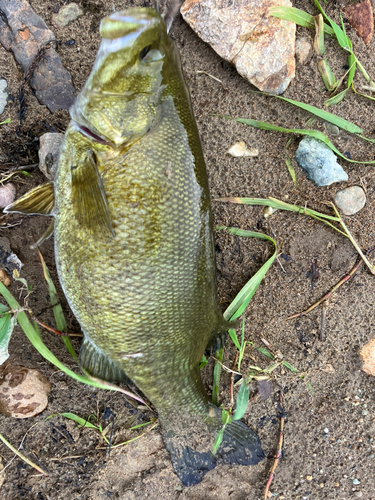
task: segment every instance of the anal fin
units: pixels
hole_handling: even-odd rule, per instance
[[[96,162],[94,152],[90,149],[85,149],[75,164],[71,166],[72,190],[74,213],[81,225],[94,231],[98,230],[104,233],[110,233],[114,235],[106,198],[102,181]]]
[[[29,191],[4,209],[4,213],[10,213],[15,212],[27,214],[53,215],[54,199],[54,189],[53,182],[49,182],[49,183],[38,186]]]
[[[131,384],[131,380],[127,376],[123,370],[121,369],[100,350],[86,337],[85,337],[80,349],[79,356],[80,366],[90,375],[103,380],[114,383],[118,382],[122,382],[128,385]]]

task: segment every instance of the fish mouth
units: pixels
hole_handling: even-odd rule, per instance
[[[85,126],[76,123],[77,130],[84,135],[88,137],[96,142],[100,144],[109,146],[113,145],[111,142],[101,137],[101,136],[94,132],[89,128]]]

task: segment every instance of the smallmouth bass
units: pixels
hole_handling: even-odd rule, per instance
[[[81,366],[95,377],[118,382],[130,378],[153,404],[158,412],[164,441],[176,472],[185,486],[195,484],[218,463],[255,464],[264,457],[258,437],[242,422],[234,421],[226,427],[223,442],[215,457],[211,452],[215,434],[222,427],[221,410],[210,404],[201,381],[199,363],[208,344],[229,328],[218,306],[213,230],[206,168],[188,91],[184,82],[178,53],[159,14],[149,8],[134,8],[113,14],[103,20],[100,29],[102,40],[92,71],[70,112],[71,121],[66,132],[54,185],[50,183],[36,188],[6,208],[10,212],[54,214],[55,252],[57,269],[63,290],[84,334],[80,357]]]

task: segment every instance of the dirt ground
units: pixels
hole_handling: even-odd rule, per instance
[[[265,220],[261,207],[246,207],[213,202],[214,223],[264,232],[277,240],[281,266],[275,262],[246,311],[245,337],[259,347],[264,338],[304,375],[304,379],[282,368],[274,371],[272,395],[266,400],[260,399],[255,382],[250,386],[251,400],[244,420],[261,438],[266,457],[257,467],[219,466],[206,475],[200,485],[183,488],[172,468],[157,427],[141,439],[108,453],[98,433],[57,416],[45,422],[48,415],[69,411],[86,418],[93,413],[116,444],[139,434],[126,429],[155,416],[118,393],[94,390],[67,377],[40,356],[17,326],[10,343],[10,362],[38,368],[51,380],[52,389],[47,410],[32,419],[18,420],[0,415],[1,433],[17,448],[26,434],[21,451],[48,471],[46,478],[17,458],[7,467],[1,493],[2,499],[71,500],[195,499],[261,499],[277,447],[279,424],[277,403],[279,392],[283,391],[286,416],[284,452],[270,490],[276,498],[313,500],[361,498],[365,500],[375,499],[375,387],[373,379],[361,371],[360,347],[374,336],[373,305],[375,301],[374,278],[364,266],[334,296],[327,306],[324,341],[319,338],[322,309],[288,322],[285,317],[306,308],[325,293],[352,268],[358,256],[348,240],[331,229],[302,215],[278,212]],[[339,161],[350,176],[348,182],[317,189],[295,164],[299,189],[295,188],[285,165],[287,135],[261,131],[211,115],[217,114],[258,119],[291,128],[302,128],[310,115],[276,99],[249,92],[255,90],[194,33],[179,16],[170,32],[180,51],[205,154],[212,198],[224,196],[275,197],[326,212],[337,190],[356,184],[366,188],[367,204],[361,212],[344,220],[365,251],[375,246],[375,224],[372,216],[375,200],[374,167]],[[58,2],[32,0],[31,5],[56,34],[58,53],[69,72],[78,93],[91,69],[99,42],[98,25],[103,16],[138,2],[83,0],[84,16],[60,31],[51,25],[51,16]],[[51,113],[26,89],[26,117],[17,136],[18,101],[10,102],[1,118],[11,117],[12,123],[0,128],[0,168],[4,171],[13,166],[36,164],[39,135],[49,131],[64,131],[69,120],[68,111]],[[53,317],[37,253],[28,248],[46,230],[48,218],[11,215],[1,218],[1,236],[9,237],[12,249],[24,264],[22,275],[34,287],[28,304],[40,320],[53,325]],[[224,308],[267,258],[272,248],[262,241],[242,239],[220,232],[216,236],[219,298]],[[314,54],[303,65],[297,64],[296,75],[284,96],[321,107],[328,97],[317,70]],[[363,127],[366,136],[375,137],[373,102],[351,93],[331,111]],[[338,148],[359,160],[374,160],[374,146],[341,131],[339,137],[330,137]],[[8,81],[9,92],[15,97],[23,75],[10,54],[0,47],[0,75]],[[374,40],[366,46],[347,25],[356,53],[369,74],[375,79]],[[327,41],[327,57],[337,77],[344,75],[347,56],[332,39]],[[225,151],[239,139],[260,150],[258,158],[231,158]],[[77,369],[58,337],[43,331],[44,342],[70,368]],[[30,177],[14,178],[18,196],[46,180],[36,167]],[[245,374],[251,365],[269,366],[269,360],[248,345],[241,368]],[[52,238],[40,248],[56,284]],[[327,11],[338,23],[340,11],[349,1],[328,2]],[[70,332],[80,330],[59,288]],[[229,403],[229,375],[224,373],[220,390],[221,403]],[[313,288],[308,273],[315,258],[321,273]],[[316,15],[314,1],[296,1],[294,5]],[[233,364],[235,347],[227,340],[225,364]],[[204,378],[209,392],[213,365],[212,359],[204,370]],[[14,455],[1,443],[0,452],[4,466]],[[312,40],[312,32],[297,27],[297,36]],[[201,69],[222,80],[222,84],[196,71]],[[292,156],[300,139],[294,137],[288,154]],[[12,283],[10,290],[19,296],[20,283]],[[355,82],[359,90],[364,81],[358,73]],[[325,131],[325,124],[317,121],[314,126]],[[72,340],[78,352],[80,339]]]

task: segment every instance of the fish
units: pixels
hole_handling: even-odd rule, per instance
[[[149,8],[131,8],[110,15],[102,20],[100,27],[101,43],[91,72],[70,111],[71,120],[66,131],[54,181],[35,188],[6,208],[6,212],[53,215],[53,223],[47,231],[45,238],[53,232],[56,266],[63,291],[84,335],[80,353],[80,366],[92,376],[112,382],[132,381],[154,406],[158,414],[163,440],[176,473],[185,486],[196,484],[219,463],[248,465],[257,464],[264,456],[258,436],[241,421],[233,421],[225,427],[222,443],[215,455],[211,452],[215,436],[222,428],[222,410],[211,404],[201,381],[199,364],[207,346],[215,344],[231,326],[224,318],[218,302],[213,223],[207,174],[200,140],[178,52],[159,13]]]

